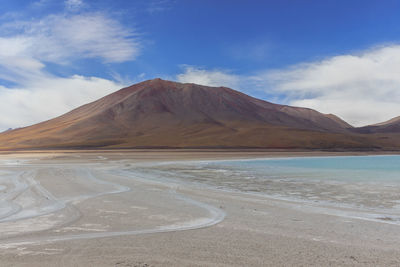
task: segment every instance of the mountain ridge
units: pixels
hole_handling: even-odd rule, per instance
[[[400,133],[400,116],[397,116],[387,121],[375,124],[357,128],[355,132],[371,134],[372,133]]]
[[[34,125],[5,132],[0,134],[0,149],[43,148],[101,147],[107,148],[168,147],[189,148],[213,147],[217,148],[230,147],[305,149],[366,148],[372,149],[379,148],[382,144],[375,144],[369,137],[354,133],[353,127],[333,114],[324,114],[311,109],[276,104],[255,98],[226,87],[211,87],[188,83],[180,83],[158,79],[153,79],[123,88],[111,94],[77,108],[58,117]]]

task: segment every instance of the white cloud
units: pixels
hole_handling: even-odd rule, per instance
[[[139,52],[139,42],[132,31],[122,26],[119,22],[100,13],[85,13],[87,14],[71,15],[65,14],[48,16],[39,20],[29,21],[14,21],[10,23],[0,25],[0,80],[8,81],[0,87],[0,130],[30,125],[62,114],[81,105],[97,99],[126,85],[122,80],[118,82],[96,77],[86,77],[78,75],[73,75],[69,77],[57,77],[46,71],[46,65],[51,62],[61,66],[65,66],[77,59],[88,58],[96,58],[110,63],[134,60]],[[5,86],[10,83],[14,84]]]
[[[298,64],[285,69],[271,70],[260,72],[254,75],[236,75],[224,70],[211,70],[190,66],[186,66],[183,73],[176,76],[177,80],[181,82],[188,82],[212,86],[226,86],[248,92],[252,90],[264,90],[270,98],[285,99],[284,103],[292,105],[311,108],[324,113],[332,113],[338,115],[354,126],[362,126],[385,121],[400,115],[400,45],[388,45],[368,50],[361,53],[336,56],[319,61]]]
[[[39,60],[63,64],[74,59],[81,58],[100,58],[106,62],[121,62],[133,60],[138,56],[140,49],[140,42],[137,35],[130,29],[126,28],[117,21],[100,13],[86,13],[75,15],[51,15],[36,21],[19,21],[2,25],[0,32],[21,32],[11,37],[3,37],[0,41],[0,48],[4,42],[11,42],[11,40],[19,40],[19,45],[24,45],[24,49],[23,53]]]
[[[333,113],[343,118],[353,125],[360,126],[381,122],[400,115],[400,45],[390,45],[383,47],[375,48],[359,54],[335,56],[321,61],[295,65],[287,69],[271,71],[252,77],[253,81],[257,81],[267,87],[273,88],[276,92],[286,94],[291,105],[307,107],[326,113]]]
[[[237,88],[239,84],[239,77],[233,74],[231,74],[227,71],[221,70],[207,70],[200,68],[192,66],[185,66],[183,73],[177,75],[177,81],[184,83],[194,83],[207,86],[224,86],[233,88]]]
[[[124,85],[109,80],[93,77],[85,77],[76,75],[66,78],[54,77],[44,74],[34,80],[27,81],[19,87],[12,89],[0,86],[0,98],[2,102],[0,106],[0,130],[25,126],[43,121],[58,116],[79,106],[95,100],[114,91],[123,87]]]

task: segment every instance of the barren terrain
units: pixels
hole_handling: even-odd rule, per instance
[[[306,155],[313,156],[327,153],[240,152],[140,151],[135,152],[127,151],[99,152],[45,152],[4,154],[0,156],[0,262],[7,266],[211,266],[252,266],[329,265],[398,266],[400,262],[400,249],[399,226],[390,223],[370,221],[327,214],[295,202],[236,192],[223,191],[190,183],[181,183],[171,180],[150,179],[138,176],[134,170],[139,166],[155,166],[172,161],[176,163],[187,160],[213,160],[231,158],[273,157]]]

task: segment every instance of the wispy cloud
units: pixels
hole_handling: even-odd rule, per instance
[[[69,15],[64,14],[56,15],[51,15],[39,20],[33,21],[18,21],[11,23],[5,24],[0,27],[0,33],[17,33],[12,36],[8,35],[2,38],[2,42],[8,42],[8,39],[20,39],[24,44],[24,53],[38,60],[65,64],[66,60],[81,58],[99,58],[106,62],[121,62],[133,60],[139,55],[140,49],[140,41],[137,34],[131,29],[127,29],[117,21],[100,13],[83,13],[85,14]]]
[[[64,3],[67,10],[74,11],[78,11],[80,9],[85,6],[84,2],[81,0],[66,0]],[[40,0],[42,1],[44,0]]]
[[[228,45],[224,48],[224,52],[228,54],[231,57],[237,60],[261,61],[266,60],[272,52],[272,46],[270,42],[263,40],[252,40]]]
[[[175,2],[175,0],[151,0],[150,2],[149,0],[148,6],[146,9],[147,12],[151,14],[155,14],[161,12],[171,9],[172,6]]]
[[[336,56],[317,62],[311,62],[295,65],[283,70],[269,71],[254,77],[267,87],[272,88],[278,92],[286,94],[290,104],[312,108],[327,113],[337,114],[352,124],[359,126],[381,122],[400,115],[400,77],[399,73],[400,65],[400,45],[389,45],[354,54]]]
[[[268,70],[261,71],[250,74],[237,74],[224,70],[216,69],[212,70],[191,66],[186,66],[181,74],[177,75],[176,79],[181,82],[189,82],[213,86],[227,86],[247,93],[260,91],[264,91],[271,101],[278,101],[283,104],[312,108],[324,113],[334,113],[355,126],[363,126],[384,121],[400,115],[400,45],[386,45],[358,53],[336,56],[319,61],[297,64],[284,69]]]
[[[235,88],[237,88],[239,84],[239,76],[229,73],[229,71],[216,69],[212,70],[207,70],[199,67],[193,66],[189,66],[185,65],[183,73],[177,75],[176,79],[180,82],[187,83],[194,83],[202,85],[211,86],[225,86]]]
[[[124,86],[125,85],[105,79],[93,77],[87,77],[76,75],[64,78],[48,75],[41,73],[42,74],[34,79],[28,80],[16,87],[8,88],[0,86],[0,98],[2,102],[0,106],[0,130],[25,126],[49,119],[58,116],[79,106],[95,100]]]
[[[40,8],[46,5],[51,0],[38,0],[34,2],[31,4],[34,8],[35,7]]]
[[[118,89],[126,85],[122,79],[116,81],[95,77],[87,77],[80,75],[73,75],[66,77],[60,77],[50,73],[46,67],[50,63],[65,67],[77,60],[88,59],[96,59],[108,64],[134,60],[140,54],[140,40],[134,31],[125,27],[116,20],[102,13],[73,13],[68,13],[53,14],[37,19],[27,21],[14,19],[0,25],[0,81],[6,81],[0,88],[0,98],[2,102],[0,106],[0,130],[24,126],[42,121],[61,114],[81,105],[94,100]],[[71,8],[80,6],[83,1],[66,1],[65,5],[69,4]]]

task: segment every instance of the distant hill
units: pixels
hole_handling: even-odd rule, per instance
[[[91,103],[84,105],[61,116],[38,124],[5,132],[0,134],[0,149],[53,148],[196,148],[271,148],[294,149],[377,149],[397,146],[392,141],[393,137],[369,135],[355,133],[353,127],[333,114],[326,115],[310,109],[275,104],[251,97],[240,92],[224,87],[210,87],[187,83],[179,83],[158,79],[154,79],[127,87]]]
[[[363,133],[400,133],[400,116],[399,116],[385,122],[380,123],[363,127],[358,128],[357,127],[356,132]]]

